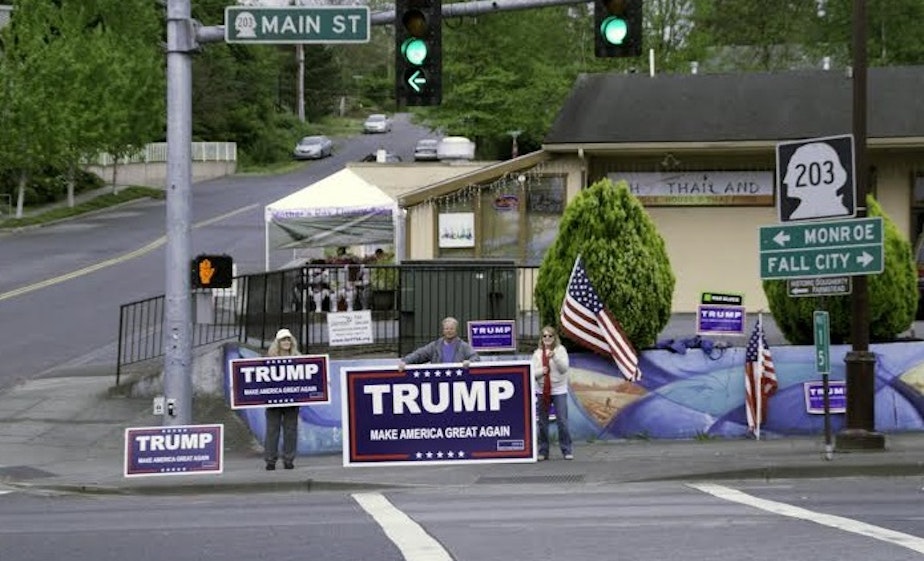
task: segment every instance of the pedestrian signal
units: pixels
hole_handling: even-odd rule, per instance
[[[231,288],[233,279],[233,259],[227,255],[199,255],[193,260],[192,267],[192,288]]]

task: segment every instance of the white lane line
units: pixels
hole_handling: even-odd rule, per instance
[[[808,521],[833,528],[869,537],[904,547],[919,553],[924,553],[924,538],[914,536],[843,517],[821,513],[782,503],[752,496],[737,490],[719,485],[709,484],[687,484],[688,486],[722,499],[746,505],[780,515]]]
[[[167,237],[163,236],[136,250],[59,276],[25,286],[0,294],[1,301],[55,285],[135,258],[150,252],[164,245]],[[193,225],[193,229],[204,227],[257,207],[257,204],[253,204],[201,222]]]
[[[354,499],[382,528],[385,533],[398,548],[407,561],[451,561],[452,557],[442,546],[419,525],[404,513],[393,505],[382,495],[378,493],[363,493],[351,495]]]

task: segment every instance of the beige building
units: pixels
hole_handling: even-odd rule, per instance
[[[673,300],[674,312],[695,312],[702,291],[742,294],[749,313],[769,308],[760,281],[758,227],[780,223],[778,206],[799,204],[780,197],[776,172],[776,145],[783,141],[850,134],[852,130],[852,80],[841,71],[799,71],[782,73],[671,75],[598,74],[581,76],[561,109],[541,150],[399,195],[399,205],[407,209],[406,228],[408,259],[451,259],[484,258],[512,259],[521,264],[538,264],[557,233],[557,223],[566,205],[581,189],[602,178],[627,181],[652,218],[664,239],[677,280]],[[868,156],[871,191],[901,232],[914,241],[924,226],[924,96],[920,96],[924,67],[870,68],[868,86]]]

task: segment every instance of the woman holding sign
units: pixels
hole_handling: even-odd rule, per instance
[[[294,469],[294,460],[297,449],[297,435],[299,411],[300,406],[285,406],[281,407],[266,407],[265,412],[266,425],[264,443],[264,456],[266,464],[266,470],[275,470],[279,451],[279,437],[281,428],[283,444],[282,456],[285,469]],[[283,328],[278,331],[266,354],[270,357],[300,355],[294,336],[289,330]]]
[[[572,441],[568,425],[568,381],[569,359],[566,349],[562,346],[555,328],[548,325],[542,328],[539,346],[532,356],[532,371],[538,385],[537,391],[538,435],[538,445],[539,461],[549,460],[549,434],[550,408],[554,403],[559,442],[563,456],[567,460],[573,460]]]

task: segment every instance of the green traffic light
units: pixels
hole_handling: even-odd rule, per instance
[[[402,56],[410,63],[417,66],[422,66],[428,55],[428,48],[426,43],[422,39],[414,38],[409,38],[402,43],[401,48]]]
[[[628,33],[628,27],[624,18],[611,16],[603,20],[600,27],[601,35],[607,43],[614,45],[622,45],[626,38]]]

